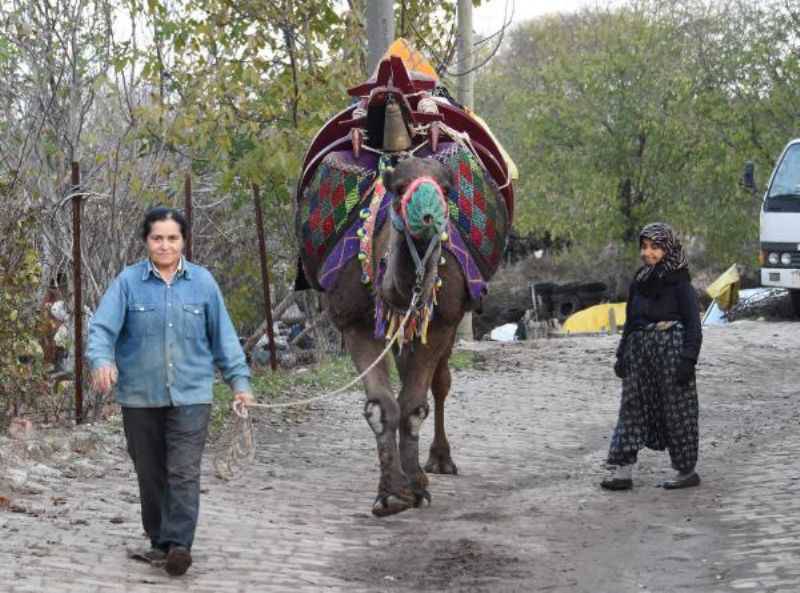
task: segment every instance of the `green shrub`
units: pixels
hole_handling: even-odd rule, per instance
[[[36,398],[46,390],[42,364],[42,350],[36,339],[42,321],[36,297],[41,271],[38,256],[33,239],[35,226],[31,216],[23,216],[16,220],[3,223],[0,231],[3,241],[0,247],[0,370],[0,428],[4,428],[10,417],[36,405]]]

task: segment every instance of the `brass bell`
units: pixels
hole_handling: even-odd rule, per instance
[[[395,152],[407,150],[411,147],[412,143],[410,135],[404,119],[401,107],[396,101],[390,99],[386,104],[385,108],[383,142],[383,150],[389,152]]]
[[[438,150],[439,141],[440,135],[440,129],[439,122],[434,121],[430,124],[429,131],[429,138],[431,149],[434,153]]]

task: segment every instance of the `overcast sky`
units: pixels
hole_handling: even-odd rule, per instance
[[[560,12],[574,12],[585,6],[596,6],[599,0],[485,0],[480,7],[473,11],[473,29],[483,35],[488,35],[497,31],[503,22],[506,4],[510,12],[512,4],[514,7],[512,26],[544,14]],[[599,4],[603,6],[607,3],[603,0],[600,0]]]

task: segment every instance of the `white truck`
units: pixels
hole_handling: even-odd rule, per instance
[[[800,317],[800,137],[788,143],[781,154],[769,180],[764,196],[760,214],[760,245],[761,285],[767,287],[777,287],[789,289],[795,314]],[[752,165],[748,163],[745,172],[744,184],[755,190]]]

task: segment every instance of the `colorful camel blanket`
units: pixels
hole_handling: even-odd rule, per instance
[[[378,159],[377,155],[365,151],[357,160],[350,151],[338,151],[327,154],[317,168],[310,182],[301,194],[296,210],[297,235],[301,238],[301,257],[307,278],[314,288],[320,289],[319,280],[320,268],[348,229],[357,220],[362,201],[369,199],[376,175]]]
[[[350,150],[326,154],[303,193],[298,204],[296,222],[302,242],[301,255],[307,278],[316,289],[327,290],[332,287],[340,270],[361,251],[359,231],[367,221],[359,215],[371,202],[376,183],[378,156],[365,152],[356,160]],[[500,264],[508,230],[508,214],[503,197],[494,182],[471,151],[462,145],[453,142],[441,144],[435,153],[424,147],[416,156],[437,159],[453,172],[454,184],[448,196],[450,241],[446,247],[460,262],[472,300],[478,300],[486,290],[486,284]],[[393,195],[386,191],[376,211],[377,218],[369,224],[373,232],[379,231],[386,219]]]
[[[448,196],[450,222],[459,232],[465,246],[473,257],[485,280],[489,280],[495,273],[501,262],[509,227],[509,218],[505,201],[493,179],[481,165],[473,152],[464,146],[452,142],[442,144],[435,153],[421,151],[417,156],[435,158],[454,174],[454,184]]]

